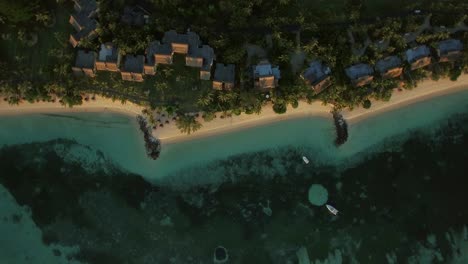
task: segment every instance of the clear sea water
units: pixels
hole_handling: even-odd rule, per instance
[[[460,92],[416,104],[370,118],[350,126],[348,143],[338,148],[334,147],[334,128],[331,120],[324,118],[305,118],[278,122],[228,134],[163,146],[161,157],[156,161],[148,159],[145,154],[142,138],[133,118],[113,113],[38,114],[0,117],[0,161],[2,168],[0,195],[0,263],[213,263],[213,249],[221,244],[228,249],[231,263],[298,263],[296,252],[304,246],[312,263],[468,263],[468,208],[468,164],[468,92]],[[309,185],[322,184],[329,192],[328,202],[341,210],[337,217],[330,215],[326,209],[309,204],[307,194]],[[312,160],[309,165],[302,164],[302,154]]]

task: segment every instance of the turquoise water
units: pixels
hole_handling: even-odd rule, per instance
[[[228,247],[231,263],[280,264],[297,262],[296,252],[303,246],[314,263],[468,263],[467,200],[468,91],[423,102],[380,115],[352,125],[348,142],[340,148],[333,146],[334,128],[331,120],[324,118],[306,118],[279,122],[228,134],[164,146],[161,158],[155,162],[146,158],[142,139],[133,118],[111,113],[43,114],[0,117],[0,144],[9,145],[0,149],[0,232],[0,263],[212,263],[213,249],[220,245]],[[311,205],[308,200],[308,186],[321,183],[328,191],[328,202],[340,210],[338,217],[331,216],[325,208]],[[308,156],[312,164],[302,164],[301,155]]]
[[[418,103],[393,111],[369,118],[350,127],[349,141],[339,149],[333,145],[334,129],[332,120],[320,117],[311,117],[279,122],[221,135],[163,146],[161,157],[156,161],[146,158],[142,138],[133,117],[112,113],[70,113],[58,115],[42,114],[10,116],[0,117],[0,144],[13,144],[45,141],[58,138],[74,139],[79,143],[90,146],[101,151],[116,164],[126,170],[142,175],[150,181],[157,182],[184,168],[201,165],[217,159],[224,159],[233,155],[287,146],[302,147],[306,156],[310,156],[317,162],[334,165],[358,158],[360,152],[371,150],[373,146],[388,137],[404,133],[412,129],[429,125],[454,113],[466,112],[468,105],[468,92],[464,91]]]

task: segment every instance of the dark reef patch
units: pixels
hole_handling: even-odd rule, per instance
[[[392,252],[402,261],[418,253],[415,242],[427,245],[428,234],[435,234],[441,250],[446,259],[450,258],[450,245],[445,239],[445,232],[451,229],[460,230],[468,221],[467,199],[468,171],[468,115],[453,117],[434,132],[418,132],[401,142],[395,141],[385,143],[392,146],[345,169],[312,165],[304,165],[300,160],[302,149],[286,148],[274,152],[268,151],[235,156],[227,160],[212,162],[204,172],[192,177],[202,177],[213,168],[223,168],[223,182],[215,185],[202,185],[183,190],[151,185],[140,176],[125,172],[96,154],[100,165],[96,166],[69,157],[57,150],[80,145],[73,141],[62,140],[5,147],[0,150],[0,163],[2,170],[0,181],[12,194],[20,205],[31,207],[33,221],[43,230],[43,241],[47,244],[80,245],[80,251],[74,258],[92,263],[198,263],[211,261],[214,249],[221,244],[228,249],[230,263],[296,263],[296,250],[301,246],[308,248],[311,259],[323,259],[338,249],[345,263],[353,259],[365,264],[371,255],[373,263],[386,263],[387,253]],[[313,183],[321,183],[329,191],[329,201],[341,211],[338,217],[331,216],[325,208],[310,205],[307,198],[308,187]],[[21,221],[21,217],[10,216],[8,221]]]

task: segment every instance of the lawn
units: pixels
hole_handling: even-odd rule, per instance
[[[65,44],[68,45],[68,37],[72,29],[71,25],[68,22],[69,12],[65,7],[60,7],[55,11],[56,21],[55,25],[49,28],[40,29],[38,33],[38,41],[34,46],[30,47],[20,41],[17,37],[17,31],[11,30],[8,32],[11,36],[9,40],[0,40],[0,57],[11,63],[19,63],[29,66],[31,77],[36,78],[47,77],[47,69],[49,66],[50,59],[49,52],[54,49],[59,49],[63,48]],[[71,46],[66,52],[72,52]]]
[[[122,81],[120,72],[112,72],[98,71],[96,78],[91,80],[91,84],[99,90],[110,95],[114,95],[118,97],[124,96],[130,99],[144,98],[150,102],[152,106],[171,105],[177,105],[180,110],[189,112],[197,110],[197,100],[201,93],[211,90],[212,81],[199,80],[199,69],[185,66],[185,56],[175,54],[173,65],[158,65],[155,76],[148,75],[144,76],[144,82],[140,82]]]
[[[147,78],[144,84],[144,89],[148,89],[151,102],[152,101],[162,102],[173,105],[178,105],[179,109],[186,111],[195,111],[197,108],[196,104],[197,100],[202,93],[212,89],[212,81],[200,80],[199,73],[199,69],[185,66],[185,56],[175,54],[172,65],[158,65],[156,75],[152,78]]]

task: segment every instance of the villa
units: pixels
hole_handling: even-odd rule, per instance
[[[330,75],[331,71],[329,67],[324,65],[321,61],[313,61],[301,76],[306,82],[314,91],[317,95],[318,94],[327,88],[332,84],[331,77]]]
[[[213,81],[213,89],[220,90],[230,90],[234,88],[235,84],[235,65],[231,64],[225,65],[217,62],[216,66]]]
[[[154,58],[155,64],[172,64],[173,60],[173,54],[177,53],[186,55],[186,66],[200,68],[200,79],[205,80],[209,80],[211,77],[211,68],[213,64],[213,60],[215,59],[214,51],[209,45],[202,45],[199,36],[193,32],[188,32],[185,34],[179,34],[174,30],[165,32],[161,44],[157,41],[151,42],[147,50],[147,54],[153,54]]]
[[[106,44],[101,44],[101,45],[95,65],[97,70],[107,71],[111,71],[115,72],[119,71],[120,61],[120,56],[119,51],[115,45],[111,43],[104,43]]]
[[[148,75],[155,75],[156,71],[156,63],[155,54],[157,50],[157,45],[159,45],[159,43],[158,41],[154,41],[150,43],[149,44],[149,45],[145,52],[145,56],[144,73]]]
[[[72,70],[75,76],[80,77],[84,76],[91,77],[95,77],[95,65],[96,53],[91,51],[79,50],[78,49],[77,53],[74,66],[73,65]]]
[[[97,36],[96,31],[97,26],[97,22],[95,18],[97,14],[97,4],[95,0],[74,0],[74,5],[75,13],[70,15],[69,23],[72,25],[77,32],[74,34],[70,34],[69,41],[74,48],[79,44],[80,40],[84,38],[88,38],[92,39]]]
[[[411,70],[413,70],[421,68],[427,66],[431,64],[431,57],[429,48],[425,45],[423,45],[410,49],[406,51],[406,57],[407,61],[411,66]]]
[[[256,89],[265,90],[274,88],[278,86],[278,80],[281,78],[280,73],[279,67],[272,67],[272,66],[267,60],[263,60],[257,65],[253,66],[253,71],[254,85]]]
[[[143,82],[144,66],[145,57],[142,55],[126,55],[124,58],[123,68],[122,66],[121,73],[122,79],[128,81]]]
[[[438,58],[439,56],[439,62],[444,62],[455,61],[461,58],[462,56],[463,45],[461,41],[456,39],[449,39],[447,40],[441,41],[436,44],[437,48],[436,47]]]
[[[214,57],[214,51],[209,45],[205,45],[198,47],[190,47],[187,55],[186,56],[186,66],[202,68],[200,70],[200,79],[205,80],[209,80],[211,77],[211,68],[213,63]]]
[[[345,72],[354,87],[360,87],[368,84],[372,82],[374,77],[373,75],[374,71],[373,71],[372,67],[367,64],[360,63],[346,68]]]
[[[146,51],[147,56],[153,56],[155,64],[172,64],[173,61],[172,54],[173,56],[171,44],[167,43],[162,44],[158,41],[154,41],[149,44],[149,45]]]
[[[395,78],[400,77],[403,71],[402,61],[399,57],[395,56],[389,56],[385,58],[378,61],[377,62],[375,66],[376,71],[380,74],[383,79]]]
[[[171,30],[166,32],[165,33],[162,40],[163,43],[167,43],[171,45],[173,54],[174,53],[187,54],[190,46],[195,47],[196,47],[200,46],[201,42],[199,37],[197,33],[192,32],[188,32],[185,34],[178,34],[175,30]]]

